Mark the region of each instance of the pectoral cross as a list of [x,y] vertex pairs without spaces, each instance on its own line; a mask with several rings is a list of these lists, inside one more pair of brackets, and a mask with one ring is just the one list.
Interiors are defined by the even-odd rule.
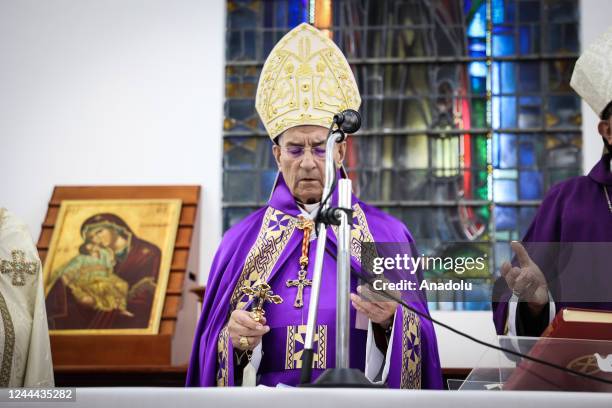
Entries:
[[0,264],[0,273],[5,274],[12,274],[12,286],[24,286],[26,283],[26,274],[35,275],[37,271],[37,262],[27,262],[25,259],[25,255],[24,251],[18,250],[11,251],[12,261],[2,260]]
[[266,302],[277,304],[283,303],[283,299],[279,295],[275,295],[268,284],[264,282],[255,284],[251,287],[243,286],[240,290],[251,298],[253,299],[252,316],[256,322],[259,322],[265,314],[263,307]]
[[312,286],[312,280],[306,278],[306,271],[301,269],[298,275],[298,279],[294,280],[290,280],[286,281],[287,287],[298,287],[296,297],[293,305],[297,308],[303,307],[303,293],[304,287],[308,286]]
[[300,269],[297,280],[290,280],[286,281],[287,287],[297,287],[296,297],[294,303],[294,307],[299,308],[303,307],[303,297],[304,287],[308,286],[312,286],[312,280],[306,278],[307,268],[309,262],[308,255],[308,250],[310,242],[310,234],[314,227],[314,223],[312,220],[304,218],[303,216],[299,216],[298,219],[297,228],[304,230],[304,234],[302,244],[302,254],[299,261],[300,263]]

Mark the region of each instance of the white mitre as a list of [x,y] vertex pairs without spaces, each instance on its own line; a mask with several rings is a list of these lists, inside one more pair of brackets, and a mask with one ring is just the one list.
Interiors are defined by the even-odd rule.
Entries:
[[289,128],[302,125],[319,125],[327,128],[331,125],[334,115],[346,109],[358,110],[361,103],[358,87],[348,62],[336,44],[322,32],[308,24],[302,23],[284,36],[273,49],[264,64],[258,85],[256,97],[256,109],[268,133],[272,140]]
[[36,248],[25,224],[5,209],[0,208],[0,387],[50,387],[54,385],[54,380],[43,285],[42,267]]
[[570,83],[571,87],[584,99],[600,118],[603,111],[612,100],[612,28],[610,28],[584,51],[576,63],[574,69]]

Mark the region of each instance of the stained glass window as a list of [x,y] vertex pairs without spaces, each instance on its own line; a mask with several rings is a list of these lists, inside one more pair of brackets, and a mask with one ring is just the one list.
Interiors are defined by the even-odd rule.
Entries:
[[294,26],[324,14],[331,19],[330,31],[352,66],[362,95],[363,130],[350,139],[345,163],[357,194],[365,201],[381,208],[405,222],[423,253],[430,254],[449,251],[448,242],[479,242],[491,256],[491,265],[483,276],[470,276],[476,290],[442,300],[431,294],[431,309],[489,309],[490,287],[501,262],[510,258],[509,240],[520,239],[528,227],[544,194],[553,184],[581,173],[581,113],[579,100],[569,87],[571,72],[578,55],[578,0],[267,0],[228,0],[223,179],[224,230],[267,201],[276,173],[270,143],[254,108],[255,89],[263,62],[278,39]]

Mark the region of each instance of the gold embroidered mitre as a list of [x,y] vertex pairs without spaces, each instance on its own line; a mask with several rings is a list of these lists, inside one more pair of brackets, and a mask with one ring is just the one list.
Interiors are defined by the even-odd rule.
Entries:
[[326,127],[330,126],[334,115],[346,109],[358,110],[361,103],[360,95],[354,76],[346,59],[334,42],[317,29],[303,22],[284,36],[272,50],[263,67],[258,86],[256,98],[256,109],[269,135],[273,139],[289,128],[301,125],[318,125]]

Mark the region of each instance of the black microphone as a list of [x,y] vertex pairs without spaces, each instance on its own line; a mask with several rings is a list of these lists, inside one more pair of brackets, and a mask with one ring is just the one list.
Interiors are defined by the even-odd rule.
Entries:
[[352,134],[356,132],[360,128],[361,124],[361,118],[360,114],[356,111],[352,109],[347,109],[335,115],[334,116],[333,120],[342,131],[347,134]]

